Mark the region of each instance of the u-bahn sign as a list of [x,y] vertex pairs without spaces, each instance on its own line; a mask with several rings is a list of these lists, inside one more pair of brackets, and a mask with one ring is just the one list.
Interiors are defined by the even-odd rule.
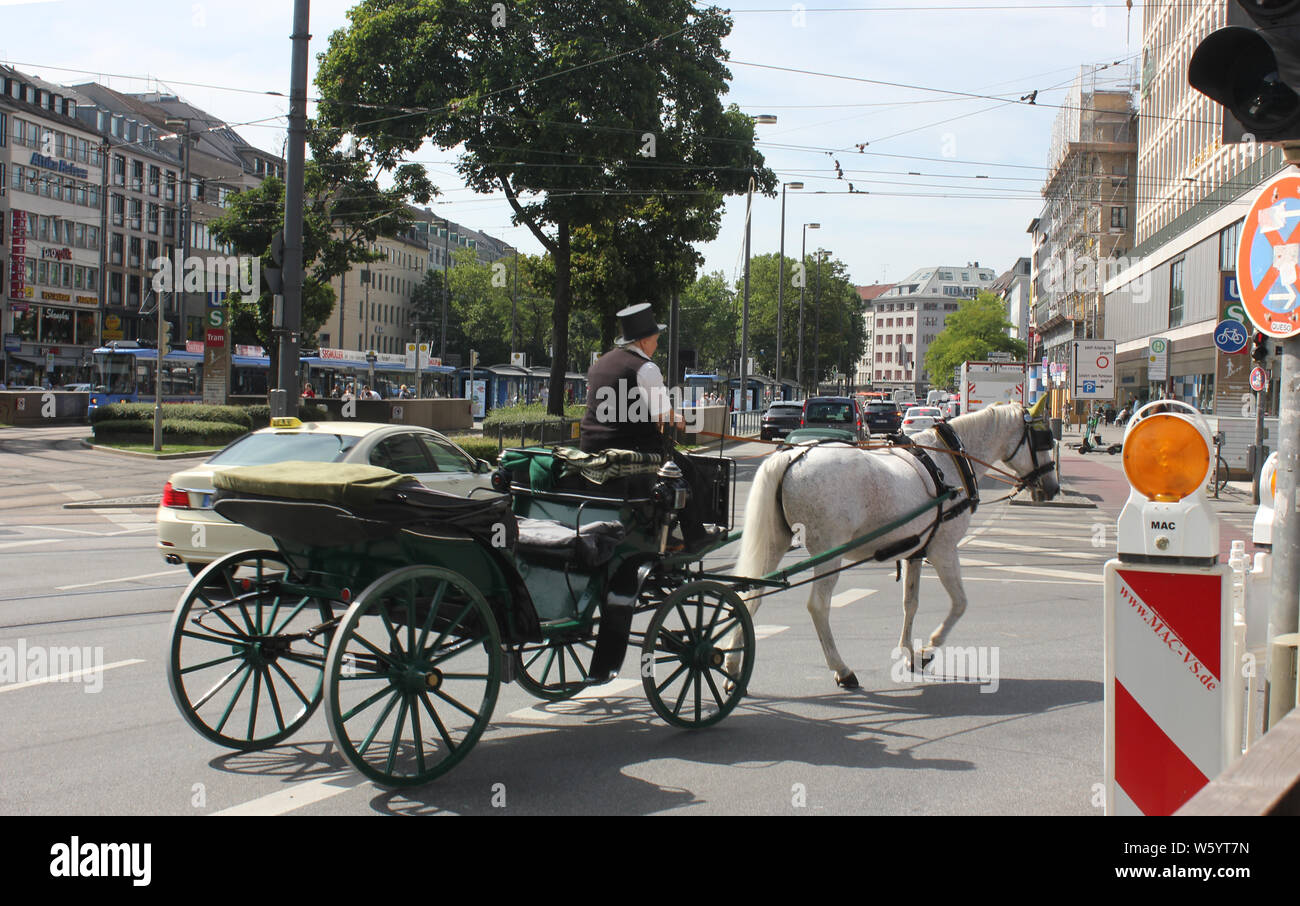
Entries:
[[1293,171],[1272,181],[1261,190],[1245,219],[1238,248],[1237,277],[1241,300],[1252,323],[1265,334],[1277,338],[1286,338],[1300,333],[1300,183],[1300,176]]

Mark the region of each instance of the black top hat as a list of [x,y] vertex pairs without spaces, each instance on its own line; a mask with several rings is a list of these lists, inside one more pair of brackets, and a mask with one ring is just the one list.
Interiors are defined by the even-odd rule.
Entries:
[[630,343],[659,333],[666,329],[666,325],[657,324],[650,303],[640,303],[626,308],[617,312],[616,316],[621,319],[623,335],[615,341],[617,345],[626,345]]

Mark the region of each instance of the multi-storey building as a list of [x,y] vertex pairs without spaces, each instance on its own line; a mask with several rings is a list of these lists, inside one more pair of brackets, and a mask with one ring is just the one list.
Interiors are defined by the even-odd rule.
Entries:
[[77,102],[59,87],[8,68],[0,67],[0,259],[5,277],[4,303],[0,310],[4,339],[4,382],[9,386],[73,383],[88,378],[91,351],[98,344],[102,311],[101,254],[104,238],[102,219],[104,160],[101,136],[77,119]]
[[910,388],[920,396],[930,387],[925,372],[925,356],[930,345],[945,328],[947,316],[958,310],[961,299],[971,299],[992,285],[995,275],[991,269],[981,267],[977,261],[964,267],[952,266],[921,268],[877,297],[869,314],[873,339],[871,370],[872,389],[891,391]]
[[[1106,274],[1120,270],[1119,262],[1133,247],[1132,209],[1134,198],[1133,173],[1136,166],[1137,142],[1132,77],[1124,68],[1084,67],[1072,86],[1053,125],[1048,174],[1043,190],[1044,210],[1031,226],[1035,239],[1033,270],[1034,311],[1031,323],[1016,327],[1027,333],[1031,325],[1037,337],[1035,354],[1060,386],[1067,376],[1071,340],[1103,336],[1105,323],[1102,287]],[[1058,394],[1057,408],[1064,397]]]
[[[1280,152],[1249,143],[1225,145],[1222,141],[1222,108],[1187,84],[1188,61],[1202,39],[1225,23],[1228,4],[1218,0],[1152,0],[1144,6],[1141,103],[1139,116],[1135,263],[1106,283],[1107,336],[1116,340],[1120,404],[1170,395],[1221,417],[1241,418],[1250,363],[1247,356],[1218,354],[1213,344],[1213,329],[1235,299],[1235,262],[1241,223],[1259,186],[1285,165]],[[1149,368],[1149,349],[1154,338],[1166,341],[1164,378]],[[1276,412],[1277,381],[1269,393],[1271,411]]]
[[882,283],[855,287],[862,302],[862,313],[865,335],[864,353],[862,358],[857,364],[853,378],[854,387],[865,389],[871,385],[873,379],[874,323],[873,310],[875,299],[895,285]]
[[1022,257],[1006,272],[998,277],[990,289],[1005,301],[1007,308],[1007,318],[1011,326],[1008,336],[1028,342],[1030,333],[1031,313],[1031,297],[1030,284],[1032,273],[1032,263],[1030,258]]

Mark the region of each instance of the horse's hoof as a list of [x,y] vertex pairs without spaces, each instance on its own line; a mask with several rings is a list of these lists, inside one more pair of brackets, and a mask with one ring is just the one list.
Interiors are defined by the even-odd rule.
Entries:
[[843,688],[850,689],[859,688],[859,682],[853,672],[851,672],[843,678],[837,678],[836,681],[839,686]]

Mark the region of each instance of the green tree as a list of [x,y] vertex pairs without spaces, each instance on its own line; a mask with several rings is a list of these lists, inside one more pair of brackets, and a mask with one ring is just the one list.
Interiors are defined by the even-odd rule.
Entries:
[[[334,308],[335,296],[330,280],[348,271],[354,263],[375,261],[383,256],[369,251],[369,245],[382,235],[395,235],[410,228],[412,221],[405,204],[409,201],[427,203],[437,190],[429,182],[422,167],[413,164],[397,168],[391,186],[381,190],[366,157],[337,150],[338,131],[312,126],[309,133],[313,156],[304,170],[303,300],[301,329],[302,345],[310,345]],[[269,253],[274,235],[282,230],[284,221],[284,182],[272,176],[253,189],[231,196],[229,212],[207,225],[216,240],[229,243],[238,254],[260,257],[262,267],[275,266]],[[273,300],[270,292],[262,292],[256,300],[242,299],[237,293],[231,294],[232,336],[236,342],[262,345],[270,351],[272,383],[277,372],[278,348],[273,332]]]
[[697,368],[703,372],[715,372],[727,369],[736,344],[739,327],[739,315],[734,295],[725,275],[719,271],[699,277],[682,292],[679,305],[681,320],[679,331],[682,347],[696,350]]
[[574,231],[633,219],[648,199],[697,195],[701,204],[746,190],[752,176],[760,192],[775,193],[775,177],[754,149],[754,120],[720,101],[730,78],[722,45],[732,21],[717,7],[698,8],[689,0],[636,4],[614,0],[523,0],[493,9],[445,0],[365,0],[349,12],[350,25],[334,33],[317,72],[321,117],[354,131],[387,167],[428,140],[443,148],[463,148],[456,168],[476,192],[503,192],[519,223],[528,226],[554,262],[550,411],[560,413],[563,375],[569,363]]
[[981,291],[976,298],[962,302],[957,311],[947,316],[944,329],[936,338],[927,351],[925,365],[931,386],[952,389],[954,385],[954,371],[965,361],[984,361],[991,352],[1007,352],[1016,360],[1023,360],[1027,354],[1027,344],[1023,341],[1012,338],[1007,334],[1013,325],[1007,320],[1004,301],[990,291]]

